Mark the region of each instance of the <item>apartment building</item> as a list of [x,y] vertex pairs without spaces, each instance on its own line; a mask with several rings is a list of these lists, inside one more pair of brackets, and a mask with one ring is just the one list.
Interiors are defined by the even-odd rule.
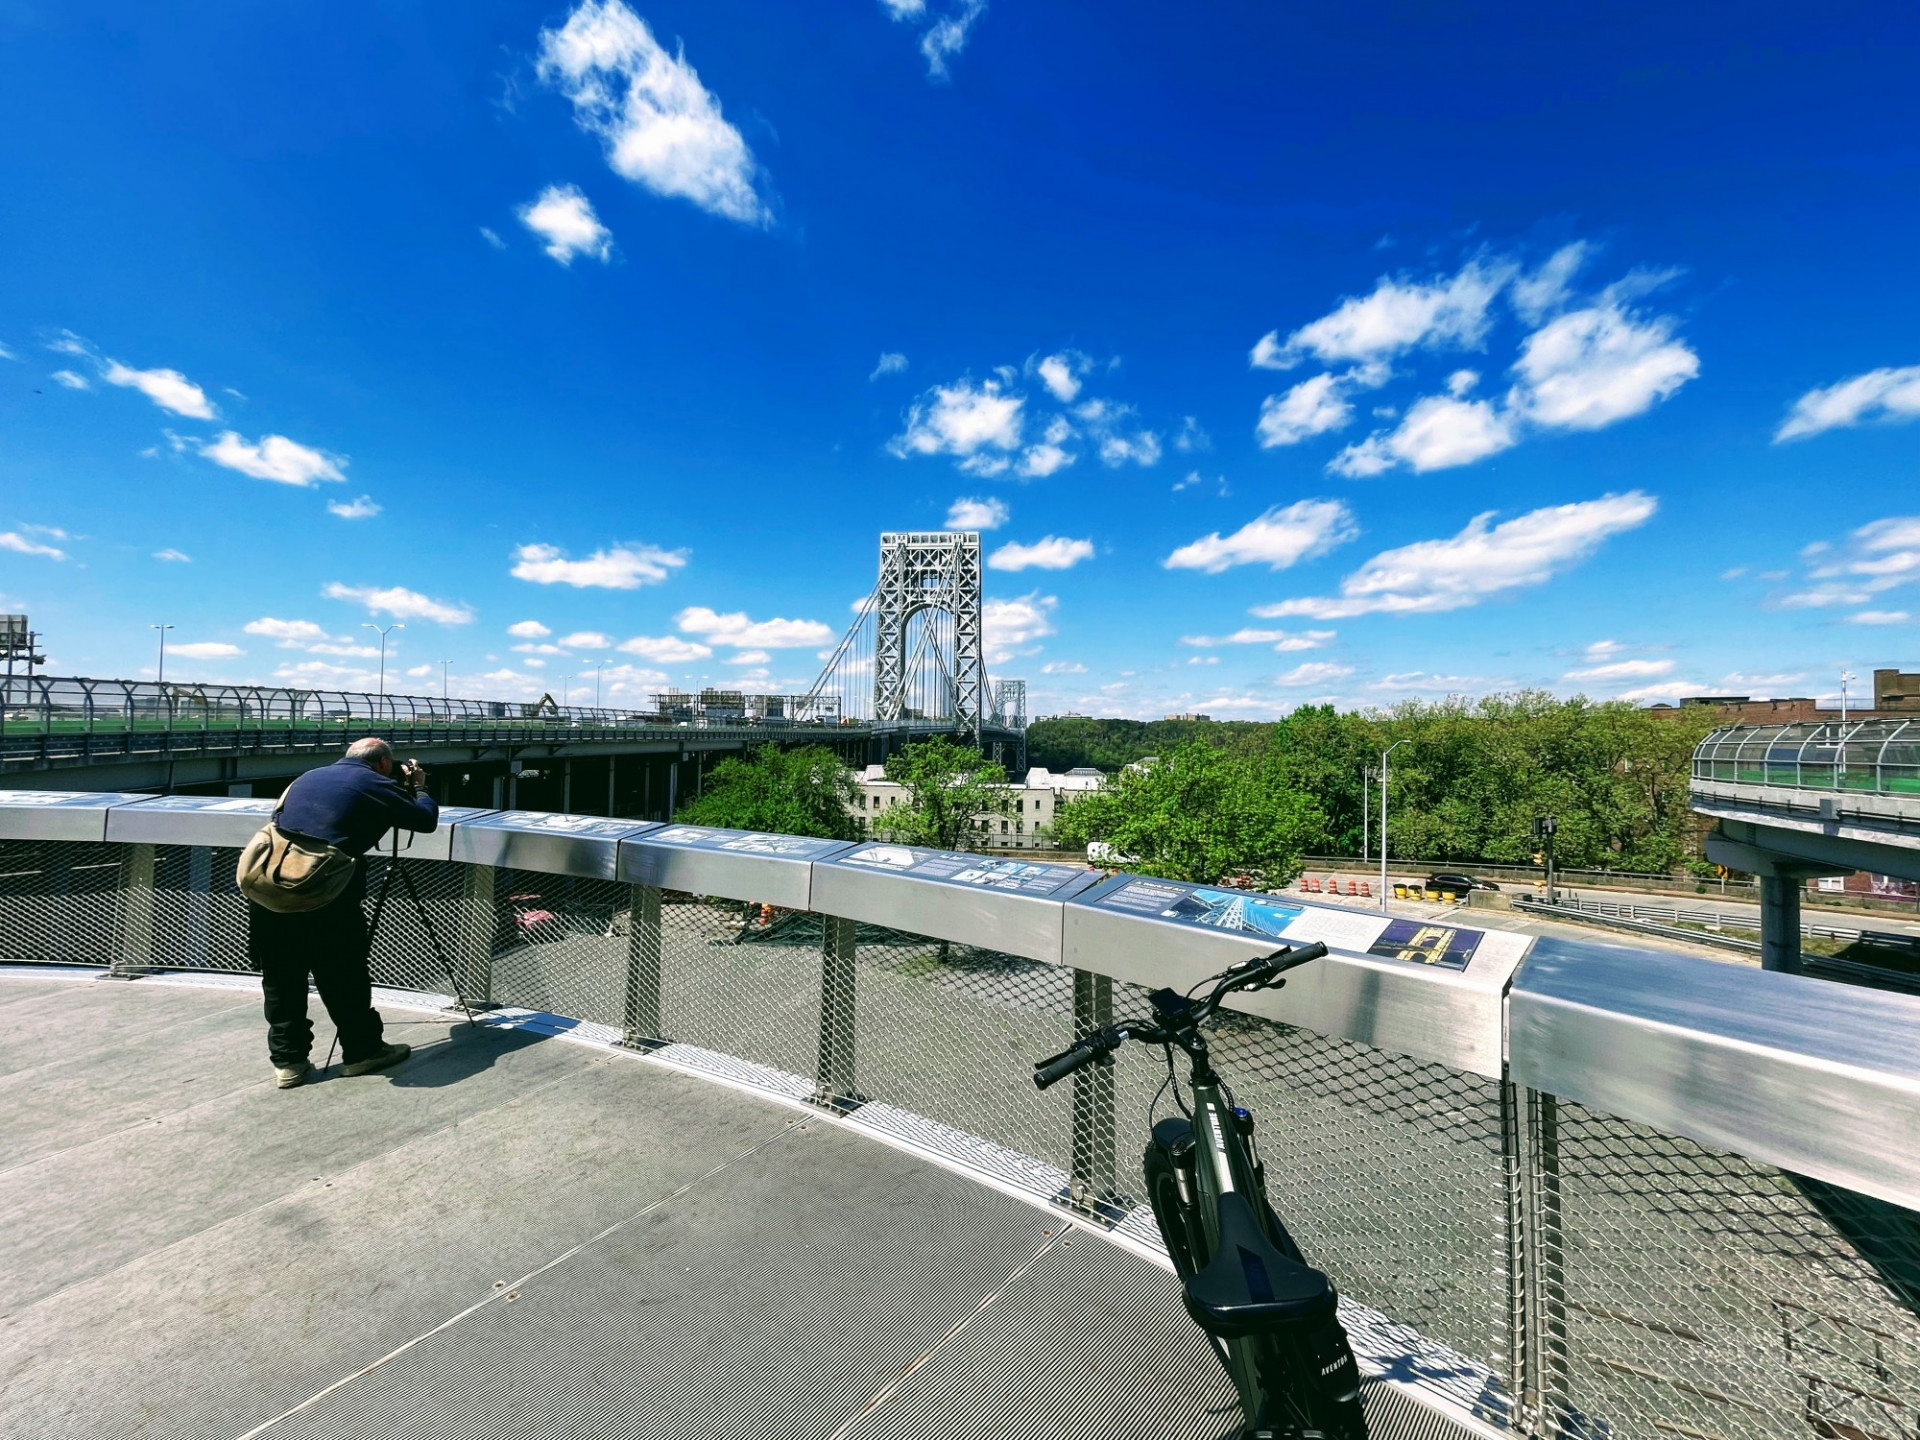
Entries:
[[[1105,781],[1101,772],[1091,767],[1079,767],[1058,775],[1042,767],[1031,767],[1022,781],[1006,787],[1012,802],[1006,815],[984,814],[980,818],[989,828],[990,843],[996,848],[1047,848],[1051,842],[1046,836],[1058,806],[1070,796],[1096,789]],[[886,779],[882,765],[868,765],[858,778],[859,792],[853,811],[869,831],[888,809],[907,802],[905,788]]]

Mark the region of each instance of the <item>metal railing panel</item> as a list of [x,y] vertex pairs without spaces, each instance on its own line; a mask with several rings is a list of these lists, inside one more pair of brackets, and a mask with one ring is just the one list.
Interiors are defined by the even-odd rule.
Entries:
[[108,812],[107,838],[112,841],[169,845],[225,846],[240,850],[271,817],[279,802],[271,798],[247,797],[168,796],[145,798]]
[[111,967],[125,943],[128,847],[89,841],[0,839],[0,960]]
[[659,827],[653,822],[517,810],[489,812],[453,825],[450,857],[461,862],[613,880],[620,840]]
[[1912,1208],[1920,1205],[1920,997],[1865,990],[1811,978],[1609,946],[1542,939],[1516,976],[1508,1002],[1509,1058],[1515,1083]]
[[798,910],[810,909],[813,863],[852,849],[850,842],[685,825],[669,825],[620,840],[616,876],[634,884],[744,901],[755,901]]
[[0,840],[100,841],[106,838],[107,814],[112,808],[147,798],[138,794],[115,792],[23,791],[0,789]]

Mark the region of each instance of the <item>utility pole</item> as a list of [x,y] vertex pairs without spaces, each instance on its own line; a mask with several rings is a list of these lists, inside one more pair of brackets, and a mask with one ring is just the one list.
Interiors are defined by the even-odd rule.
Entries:
[[1381,798],[1380,804],[1381,816],[1379,853],[1380,857],[1380,908],[1383,913],[1387,911],[1388,883],[1388,807],[1389,757],[1393,751],[1408,742],[1404,738],[1383,749],[1379,774]]
[[159,656],[156,680],[158,684],[164,684],[165,633],[175,627],[170,624],[152,624],[149,626],[159,632]]
[[443,701],[449,699],[448,673],[451,661],[443,659],[441,663],[443,672]]
[[385,627],[369,622],[362,622],[362,628],[373,628],[380,634],[379,685],[379,694],[384,698],[384,658],[388,633],[393,630],[404,628],[404,624],[398,622]]

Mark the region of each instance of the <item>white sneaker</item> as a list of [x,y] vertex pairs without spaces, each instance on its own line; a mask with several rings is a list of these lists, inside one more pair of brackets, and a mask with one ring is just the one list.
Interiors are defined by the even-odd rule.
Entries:
[[275,1066],[275,1072],[277,1088],[293,1088],[304,1084],[310,1075],[312,1066],[309,1061],[303,1060],[292,1066]]

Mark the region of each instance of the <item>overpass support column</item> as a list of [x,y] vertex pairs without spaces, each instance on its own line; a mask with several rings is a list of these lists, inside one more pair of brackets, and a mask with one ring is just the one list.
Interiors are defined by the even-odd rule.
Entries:
[[1805,882],[1802,877],[1787,873],[1759,875],[1762,940],[1762,969],[1787,973],[1800,973],[1802,969],[1801,940],[1801,892]]

